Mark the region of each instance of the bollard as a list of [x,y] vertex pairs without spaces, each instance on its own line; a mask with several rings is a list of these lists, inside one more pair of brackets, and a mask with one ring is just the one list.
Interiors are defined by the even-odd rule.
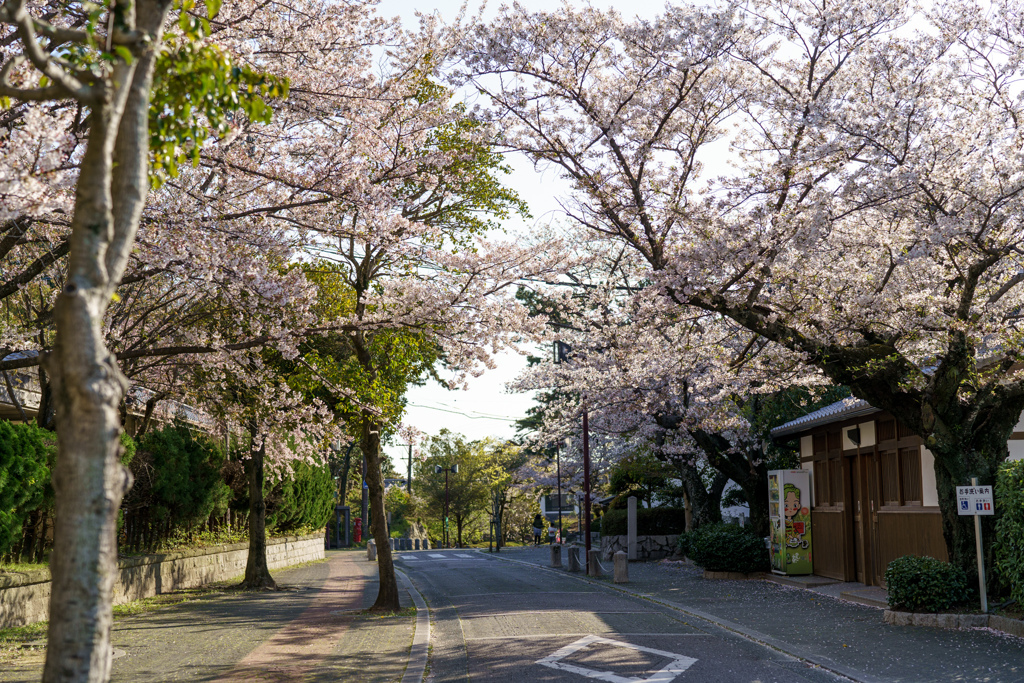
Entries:
[[376,561],[376,546],[375,541],[369,540],[367,543],[367,556],[369,561]]
[[422,545],[422,549],[425,550],[429,550],[430,548],[430,544],[429,539],[423,539]]
[[614,572],[613,577],[614,583],[628,583],[628,557],[626,553],[618,550],[613,556],[614,562]]
[[414,550],[420,550],[420,539],[414,539]]
[[568,549],[568,572],[577,572],[581,571],[581,567],[579,551],[579,547],[575,546],[570,546]]
[[395,539],[391,538],[388,539],[388,544],[391,551],[395,551]]
[[561,545],[554,544],[550,546],[551,552],[551,567],[559,568],[562,567],[561,556]]
[[588,576],[595,577],[602,577],[601,567],[599,560],[600,551],[596,549],[591,549],[588,556],[588,568],[587,566]]
[[411,549],[408,547],[409,541],[409,539],[404,538],[400,540],[401,550],[405,551]]

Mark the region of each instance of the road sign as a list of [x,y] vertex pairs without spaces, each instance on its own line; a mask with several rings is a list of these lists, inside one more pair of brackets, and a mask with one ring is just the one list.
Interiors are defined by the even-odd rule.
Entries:
[[991,486],[973,486],[957,486],[957,507],[959,516],[982,515],[994,515],[994,500]]

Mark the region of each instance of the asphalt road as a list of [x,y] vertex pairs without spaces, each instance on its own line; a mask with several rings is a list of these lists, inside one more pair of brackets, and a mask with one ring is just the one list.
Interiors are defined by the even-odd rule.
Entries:
[[580,683],[589,679],[610,683],[729,682],[758,683],[838,680],[833,675],[718,627],[654,603],[560,573],[508,561],[474,551],[448,550],[398,553],[398,564],[430,604],[432,621],[430,673],[427,681],[536,682]]

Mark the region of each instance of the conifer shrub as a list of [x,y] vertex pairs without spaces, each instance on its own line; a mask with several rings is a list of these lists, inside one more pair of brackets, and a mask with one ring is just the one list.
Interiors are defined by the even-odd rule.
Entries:
[[271,491],[266,494],[267,510],[267,527],[277,533],[303,532],[323,528],[332,516],[335,500],[335,483],[328,464],[310,464],[299,460],[289,464],[281,480],[275,483]]
[[935,558],[907,555],[891,561],[886,569],[885,578],[890,608],[904,611],[943,612],[967,601],[970,596],[967,574],[960,568]]
[[15,424],[0,420],[0,556],[7,554],[19,540],[25,521],[29,514],[43,504],[50,485],[50,469],[56,449],[55,434],[31,424]]

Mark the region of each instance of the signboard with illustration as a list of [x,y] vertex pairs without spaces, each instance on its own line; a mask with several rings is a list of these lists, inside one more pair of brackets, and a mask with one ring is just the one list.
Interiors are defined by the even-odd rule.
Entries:
[[804,575],[813,573],[810,508],[811,501],[810,472],[806,470],[773,470],[768,473],[769,499],[769,512],[771,528],[770,545],[772,572],[789,575]]

